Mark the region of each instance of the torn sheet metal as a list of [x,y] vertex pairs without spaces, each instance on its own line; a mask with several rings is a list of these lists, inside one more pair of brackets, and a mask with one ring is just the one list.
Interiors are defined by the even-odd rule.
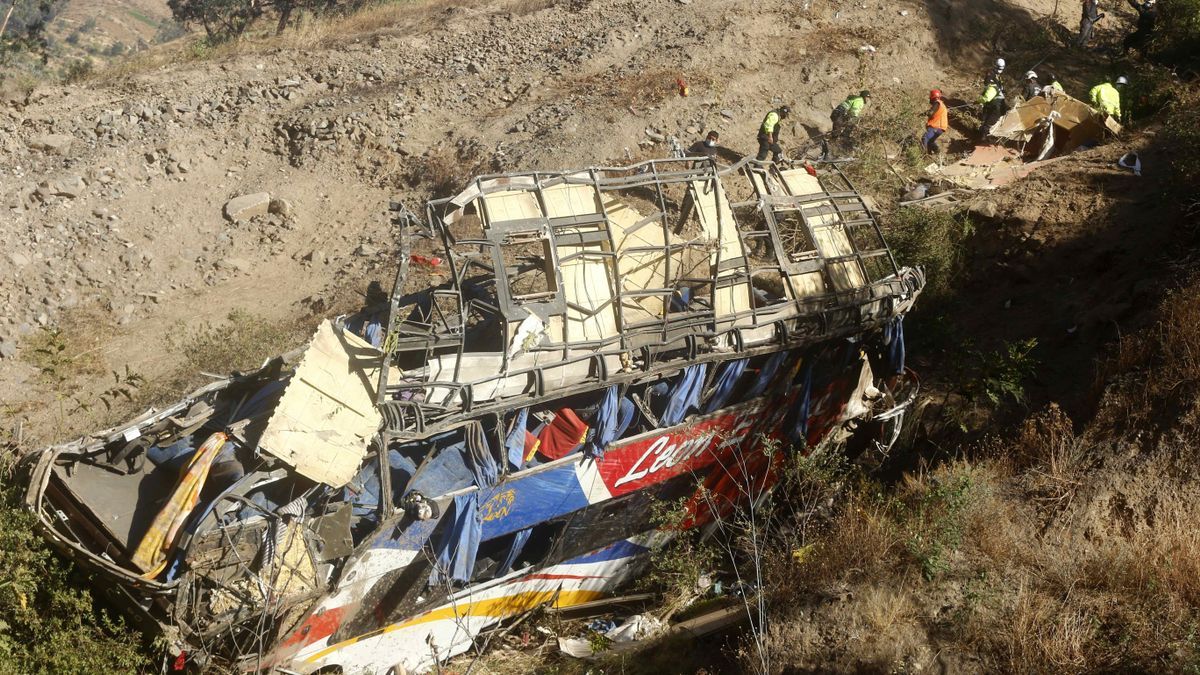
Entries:
[[1021,162],[1021,155],[1017,150],[1002,146],[978,146],[970,156],[956,163],[944,166],[931,165],[926,171],[930,175],[944,179],[958,187],[974,190],[987,190],[1002,187],[1028,175],[1034,171],[1064,157],[1060,156],[1036,162]]
[[[1023,102],[1006,113],[993,128],[991,134],[996,137],[1025,143],[1033,142],[1039,146],[1039,154],[1056,156],[1066,154],[1081,146],[1097,144],[1102,141],[1106,130],[1117,135],[1121,130],[1120,125],[1098,111],[1079,100],[1064,94],[1058,94],[1049,99],[1039,96]],[[1049,125],[1054,127],[1052,152],[1040,153],[1039,130]]]
[[381,417],[375,406],[375,383],[378,377],[378,351],[349,332],[336,330],[331,322],[327,321],[320,326],[260,439],[259,449],[291,465],[303,476],[334,487],[344,486],[353,478],[361,464],[371,438],[379,428]]

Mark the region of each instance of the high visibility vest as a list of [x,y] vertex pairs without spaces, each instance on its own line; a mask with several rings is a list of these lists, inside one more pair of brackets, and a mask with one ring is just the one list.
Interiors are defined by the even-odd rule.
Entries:
[[850,96],[837,107],[841,110],[849,117],[854,118],[859,117],[865,105],[865,100],[860,96]]
[[993,83],[988,83],[983,93],[980,97],[977,102],[985,104],[990,102],[998,97],[1003,97],[997,84]]
[[943,101],[939,100],[936,102],[937,108],[932,116],[927,123],[927,127],[939,129],[943,131],[948,131],[948,109]]
[[1102,112],[1115,117],[1121,117],[1120,94],[1116,87],[1111,84],[1106,82],[1092,88],[1089,93],[1093,105]]
[[768,135],[771,135],[774,131],[780,120],[779,114],[775,110],[771,110],[765,117],[761,126],[761,133]]

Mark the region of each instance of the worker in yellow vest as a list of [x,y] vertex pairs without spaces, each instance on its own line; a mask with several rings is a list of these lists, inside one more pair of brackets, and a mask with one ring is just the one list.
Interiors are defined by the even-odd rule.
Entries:
[[858,93],[850,95],[831,112],[832,131],[830,135],[836,138],[846,135],[855,124],[862,113],[867,101],[870,97],[870,92],[865,89]]
[[1000,79],[1005,67],[1005,62],[1003,58],[998,58],[993,69],[986,78],[984,90],[975,103],[982,105],[981,122],[979,132],[981,141],[986,141],[990,130],[1007,111],[1007,103],[1003,86]]
[[757,161],[765,161],[769,152],[772,156],[772,161],[778,162],[782,157],[782,149],[778,142],[781,121],[787,118],[791,112],[789,107],[785,105],[773,110],[769,111],[763,120],[759,130],[757,139],[759,144],[759,149],[756,157]]
[[1122,116],[1120,90],[1129,82],[1125,76],[1119,76],[1114,83],[1105,82],[1095,86],[1089,92],[1090,99],[1094,107],[1104,113],[1120,120]]

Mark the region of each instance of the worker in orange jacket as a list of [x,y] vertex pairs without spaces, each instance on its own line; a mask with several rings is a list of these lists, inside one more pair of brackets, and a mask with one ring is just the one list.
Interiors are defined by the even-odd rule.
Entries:
[[948,109],[944,102],[942,92],[938,89],[932,89],[929,94],[930,108],[927,114],[926,130],[921,142],[922,146],[928,154],[937,154],[938,150],[936,142],[939,137],[948,130]]

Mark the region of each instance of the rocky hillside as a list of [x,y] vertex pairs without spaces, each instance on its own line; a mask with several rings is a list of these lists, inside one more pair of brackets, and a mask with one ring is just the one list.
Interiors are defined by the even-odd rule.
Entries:
[[[808,10],[783,2],[685,4],[675,1],[553,4],[519,0],[479,6],[442,2],[390,5],[274,40],[249,41],[196,58],[176,45],[79,85],[45,88],[0,110],[1,235],[8,244],[0,262],[0,381],[9,407],[37,398],[34,367],[18,355],[23,340],[78,313],[105,324],[105,345],[94,345],[110,368],[130,367],[153,378],[169,368],[158,346],[169,326],[219,320],[236,307],[274,321],[290,321],[324,299],[392,275],[394,238],[382,213],[394,193],[411,201],[454,189],[475,170],[581,166],[665,152],[664,135],[688,140],[708,128],[719,128],[730,148],[751,150],[758,119],[774,103],[789,101],[813,125],[849,90],[871,85],[890,109],[917,99],[929,82],[949,78],[932,45],[933,18],[922,4],[818,3]],[[222,211],[227,200],[265,191],[288,208],[234,223]],[[962,61],[961,84],[986,53]],[[677,95],[679,77],[689,83],[690,97]]]

